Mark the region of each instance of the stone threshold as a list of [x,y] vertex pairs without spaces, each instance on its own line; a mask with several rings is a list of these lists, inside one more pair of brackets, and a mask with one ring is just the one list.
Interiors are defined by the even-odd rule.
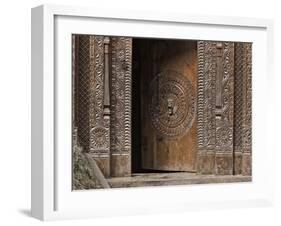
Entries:
[[122,177],[106,178],[111,188],[132,187],[158,186],[177,185],[203,184],[220,183],[248,182],[252,181],[252,176],[234,175],[198,175],[195,173],[181,172],[169,173],[136,173],[129,177]]

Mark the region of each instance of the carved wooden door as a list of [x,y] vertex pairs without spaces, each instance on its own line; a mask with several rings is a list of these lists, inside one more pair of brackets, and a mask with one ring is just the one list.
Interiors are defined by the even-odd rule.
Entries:
[[[130,175],[132,170],[131,163],[136,173],[140,169],[148,169],[174,171],[189,171],[201,174],[238,174],[251,175],[251,65],[252,44],[227,42],[150,39],[143,39],[123,37],[111,37],[88,35],[73,35],[73,42],[73,128],[77,137],[77,142],[97,163],[105,177]],[[136,98],[131,106],[131,95]],[[133,136],[131,140],[131,131]]]
[[197,41],[163,40],[143,40],[139,43],[140,53],[140,63],[139,67],[141,80],[141,140],[142,162],[142,169],[148,169],[174,171],[196,171],[197,133],[197,115],[196,111],[197,99]]

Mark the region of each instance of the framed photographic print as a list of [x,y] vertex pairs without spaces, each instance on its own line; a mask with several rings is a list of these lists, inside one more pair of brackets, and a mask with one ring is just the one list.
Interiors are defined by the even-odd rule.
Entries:
[[271,74],[272,50],[272,24],[270,20],[242,18],[162,14],[162,15],[144,12],[123,12],[111,10],[106,11],[76,7],[45,5],[32,9],[32,216],[45,220],[115,215],[235,206],[252,206],[269,204],[272,200],[272,180],[269,176],[272,169],[272,153],[266,141],[267,100],[271,97],[267,91]]

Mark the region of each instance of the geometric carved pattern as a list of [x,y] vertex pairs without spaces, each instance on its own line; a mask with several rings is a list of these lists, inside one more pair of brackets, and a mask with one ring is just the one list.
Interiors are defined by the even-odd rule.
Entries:
[[246,65],[246,77],[245,104],[246,106],[244,111],[245,117],[243,121],[243,138],[244,136],[243,142],[244,152],[251,152],[252,144],[252,130],[251,132],[252,126],[252,45],[251,43],[247,43],[243,45],[245,45],[245,49],[246,61],[245,59]]
[[235,110],[234,119],[234,145],[235,151],[239,151],[242,152],[242,141],[243,137],[242,133],[243,107],[245,107],[245,104],[243,104],[243,98],[244,78],[243,80],[245,73],[245,64],[243,63],[245,59],[244,52],[244,48],[243,43],[236,43],[235,46],[235,89],[234,93],[235,97],[234,104],[234,112]]
[[108,122],[104,118],[103,114],[104,106],[104,81],[105,77],[104,70],[105,72],[104,63],[104,41],[105,37],[101,36],[88,36],[90,40],[90,72],[89,70],[90,78],[90,88],[89,86],[90,92],[90,123],[90,152],[94,154],[109,154],[109,126]]
[[94,127],[91,131],[91,143],[96,149],[100,150],[104,149],[109,148],[108,143],[109,145],[109,138],[107,129],[103,127]]
[[234,171],[235,174],[240,174],[251,175],[251,158],[252,134],[251,130],[252,118],[252,103],[251,99],[252,91],[252,43],[235,43],[235,83],[234,118],[234,164],[235,162]]
[[[76,43],[75,47],[76,65],[74,65],[75,84],[74,92],[76,97],[75,108],[75,122],[78,129],[77,133],[78,139],[85,151],[88,152],[100,154],[109,153],[109,123],[103,118],[104,78],[104,45],[103,43],[104,37],[98,36],[78,35],[80,36],[75,36]],[[104,140],[103,146],[102,144],[102,140]]]
[[214,42],[199,41],[198,44],[198,149],[203,151],[215,149],[215,143],[216,139],[215,134],[215,129],[216,129],[214,113],[215,113],[215,86],[216,64],[215,54],[216,50],[216,43]]
[[111,149],[112,153],[123,152],[129,152],[131,147],[131,83],[132,43],[132,39],[124,37],[112,37],[111,40],[112,44],[111,49],[112,58],[111,59],[112,66],[111,89]]
[[[198,173],[205,173],[230,174],[233,170],[232,160],[234,151],[234,174],[251,174],[251,157],[252,135],[251,129],[252,119],[252,104],[251,100],[252,86],[252,43],[242,43],[198,41],[198,99],[197,103],[198,133]],[[102,155],[109,160],[101,161],[100,165],[108,167],[110,154],[121,154],[130,155],[131,143],[131,75],[132,53],[132,38],[120,37],[110,37],[82,35],[76,35],[73,39],[73,54],[74,110],[74,128],[77,128],[77,140],[86,152],[90,152],[97,157]],[[180,136],[184,134],[192,124],[196,111],[193,89],[189,84],[190,82],[173,72],[173,76],[163,76],[168,81],[161,83],[160,89],[153,89],[150,110],[152,122],[160,134],[169,137]],[[109,114],[105,116],[105,73],[110,78],[110,107]],[[153,113],[157,109],[163,113],[163,117],[156,120]],[[157,95],[161,95],[163,101],[157,102]],[[155,79],[150,86],[155,86]],[[108,56],[104,53],[109,49]],[[188,94],[181,91],[187,90]],[[182,89],[188,86],[188,89]]]
[[216,145],[215,172],[216,174],[231,175],[233,174],[233,126],[234,92],[234,43],[226,42],[217,43],[217,73],[216,82],[220,88],[216,90],[216,100],[221,99],[220,101],[216,102]]
[[222,55],[220,58],[222,61],[222,77],[217,79],[221,79],[221,94],[215,94],[217,95],[221,95],[222,102],[220,107],[215,110],[217,110],[216,115],[216,148],[217,148],[216,152],[233,152],[233,114],[234,100],[233,96],[234,92],[234,43],[224,42],[222,44]]
[[150,97],[149,109],[150,117],[152,124],[161,137],[172,138],[184,135],[192,125],[196,114],[195,92],[190,80],[183,75],[175,71],[168,70],[157,74],[151,83],[150,88]]
[[252,153],[252,101],[252,45],[251,43],[247,43],[245,44],[246,58],[246,79],[247,77],[246,85],[247,83],[246,90],[245,100],[246,104],[245,115],[245,119],[243,122],[243,138],[244,136],[243,143],[243,149],[242,174],[245,175],[251,175],[252,173],[252,157],[251,159]]
[[233,167],[232,163],[233,153],[233,109],[234,105],[233,101],[234,85],[234,43],[228,42],[198,41],[198,173],[232,174]]
[[[90,35],[75,35],[73,39],[75,43],[73,47],[74,105],[74,123],[77,128],[77,139],[82,146],[85,152],[89,152],[91,157],[95,160],[105,176],[110,176],[111,171],[111,167],[123,168],[117,164],[125,164],[123,171],[120,171],[119,176],[128,174],[130,169],[130,161],[131,139],[131,77],[132,39],[123,37],[110,37]],[[121,158],[115,156],[111,161],[111,154],[122,154]],[[122,157],[127,154],[127,157]]]
[[77,135],[79,142],[85,150],[88,150],[90,135],[90,126],[89,122],[90,118],[89,116],[90,100],[90,73],[89,75],[90,63],[89,53],[90,47],[89,36],[83,35],[75,37],[76,43],[76,47],[75,49],[77,53],[76,55],[75,76],[75,92],[76,98],[75,107],[76,111],[75,118],[75,122],[77,126]]

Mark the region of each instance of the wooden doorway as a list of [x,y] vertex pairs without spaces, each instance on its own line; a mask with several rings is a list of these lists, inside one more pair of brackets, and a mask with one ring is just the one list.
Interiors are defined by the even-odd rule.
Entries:
[[[83,187],[89,180],[82,182],[80,169],[98,175],[102,175],[112,187],[160,185],[241,181],[249,181],[251,177],[251,79],[252,75],[251,68],[252,44],[217,41],[156,39],[87,35],[73,35],[73,154],[74,158],[73,173],[78,182],[74,187]],[[82,165],[80,159],[86,160]],[[94,163],[88,166],[87,162]],[[84,176],[90,176],[87,172]]]
[[132,134],[132,166],[133,172],[154,171],[179,171],[196,172],[197,132],[197,57],[197,41],[181,40],[141,39],[133,39],[133,68],[132,72],[133,84]]

